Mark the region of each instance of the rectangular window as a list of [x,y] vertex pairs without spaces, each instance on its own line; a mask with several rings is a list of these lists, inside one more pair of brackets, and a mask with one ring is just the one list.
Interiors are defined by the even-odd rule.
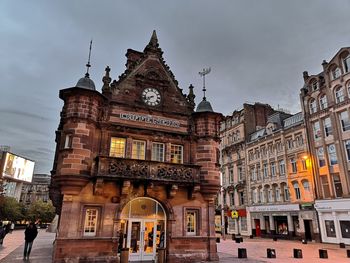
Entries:
[[316,140],[320,138],[321,136],[321,132],[320,125],[319,121],[317,121],[313,123],[313,129],[314,139],[316,139]]
[[153,142],[152,145],[152,159],[153,161],[164,162],[164,144],[162,143]]
[[261,176],[260,165],[258,165],[257,164],[256,169],[257,180],[261,180]]
[[275,190],[275,199],[276,201],[280,201],[280,194],[281,196],[280,190],[281,189],[277,188]]
[[345,141],[345,149],[347,156],[347,161],[350,161],[350,140],[346,140],[348,141]]
[[256,189],[252,191],[252,199],[253,203],[257,203],[257,190]]
[[121,138],[113,137],[111,138],[110,151],[110,156],[113,157],[125,158],[126,139],[125,138]]
[[234,198],[234,193],[231,192],[229,195],[230,195],[230,205],[233,206],[235,205]]
[[198,221],[198,210],[186,210],[186,235],[189,236],[195,236],[197,235]]
[[291,158],[290,160],[291,168],[291,172],[293,173],[297,173],[297,164],[295,158]]
[[284,176],[286,172],[285,169],[285,161],[284,160],[280,160],[279,163],[279,168],[280,176]]
[[332,79],[334,80],[340,77],[341,73],[340,68],[336,67],[338,68],[333,69],[331,72]]
[[170,155],[171,159],[171,163],[183,163],[183,146],[181,145],[173,145],[172,143],[171,147],[171,151]]
[[328,117],[323,120],[323,121],[325,136],[327,137],[333,134],[332,133],[331,119]]
[[262,203],[264,202],[264,198],[263,191],[261,188],[258,193],[259,195],[259,202]]
[[334,187],[334,189],[336,197],[342,197],[343,195],[341,180],[340,179],[339,174],[332,174],[333,181]]
[[274,177],[276,176],[276,166],[275,162],[271,162],[270,166],[272,167],[270,167],[271,171],[271,176]]
[[263,166],[263,176],[264,178],[268,178],[268,167],[267,163],[264,163]]
[[145,150],[146,142],[144,141],[137,140],[133,140],[132,151],[132,159],[146,160],[145,159]]
[[306,160],[305,159],[301,159],[302,167],[303,170],[307,170]]
[[229,168],[229,182],[232,183],[234,182],[234,177],[233,168]]
[[330,193],[329,185],[327,175],[321,175],[320,178],[321,183],[322,187],[322,191],[324,199],[325,198],[329,198],[331,196]]
[[334,222],[333,220],[327,220],[323,221],[325,222],[326,233],[327,237],[336,237],[335,227]]
[[339,221],[341,230],[342,238],[350,238],[350,221],[347,221],[341,220]]
[[247,217],[240,217],[241,229],[241,231],[247,231]]
[[239,192],[239,195],[240,205],[244,205],[244,192]]
[[269,203],[273,202],[272,201],[272,191],[270,190],[268,190],[268,198],[267,198]]
[[96,236],[97,230],[98,211],[98,209],[89,208],[85,211],[84,230],[83,235],[86,236]]
[[318,160],[319,166],[320,167],[322,167],[326,165],[324,154],[324,152],[323,147],[321,147],[317,149],[316,148]]
[[64,149],[67,149],[72,148],[72,138],[73,138],[72,134],[67,134],[65,137]]
[[301,195],[298,183],[296,181],[293,185],[295,191],[295,195],[297,200],[301,199]]
[[290,197],[288,196],[290,196],[288,187],[286,185],[284,188],[284,197],[285,201],[289,201]]
[[344,70],[345,72],[349,72],[350,70],[350,56],[347,57],[343,59]]
[[238,179],[239,181],[243,181],[243,168],[242,167],[238,167]]
[[338,163],[337,160],[336,149],[334,144],[331,144],[327,146],[329,159],[330,163],[330,165],[336,165]]
[[341,125],[343,131],[347,131],[350,130],[350,123],[349,116],[347,111],[342,111],[344,112],[339,113],[339,118]]

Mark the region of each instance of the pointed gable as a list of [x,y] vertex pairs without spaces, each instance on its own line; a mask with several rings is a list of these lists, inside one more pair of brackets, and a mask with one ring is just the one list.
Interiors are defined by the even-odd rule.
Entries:
[[186,96],[178,86],[178,83],[175,78],[169,67],[165,62],[162,56],[163,52],[159,46],[157,36],[154,30],[151,39],[142,53],[128,48],[126,55],[127,59],[125,72],[119,76],[119,80],[112,83],[110,92],[112,101],[119,104],[125,104],[139,108],[146,108],[151,110],[172,113],[181,113],[187,115],[193,113],[193,105],[187,100]]

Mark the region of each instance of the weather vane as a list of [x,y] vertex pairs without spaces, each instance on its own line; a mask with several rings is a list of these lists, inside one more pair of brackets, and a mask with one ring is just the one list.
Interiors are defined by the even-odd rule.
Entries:
[[201,72],[200,70],[199,75],[203,77],[203,91],[204,95],[203,100],[206,100],[205,91],[206,93],[205,82],[205,75],[209,74],[211,72],[211,68],[210,67],[206,69],[204,68]]
[[91,54],[92,42],[92,38],[90,42],[89,52],[88,61],[86,65],[87,69],[86,76],[89,77],[89,69],[91,66],[90,62]]

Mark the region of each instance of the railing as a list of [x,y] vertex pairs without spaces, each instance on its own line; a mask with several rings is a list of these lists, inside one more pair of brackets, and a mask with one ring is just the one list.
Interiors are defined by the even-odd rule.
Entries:
[[99,156],[97,159],[97,177],[106,177],[120,179],[145,180],[162,181],[170,183],[200,183],[199,170],[199,166],[194,165],[167,163],[152,161],[140,160],[121,158]]

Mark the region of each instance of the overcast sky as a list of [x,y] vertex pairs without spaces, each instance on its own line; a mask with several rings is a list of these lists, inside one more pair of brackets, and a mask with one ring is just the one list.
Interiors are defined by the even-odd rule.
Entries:
[[93,39],[90,75],[100,92],[102,85],[102,79],[106,65],[110,65],[112,78],[117,78],[125,69],[125,53],[128,48],[142,51],[149,40],[153,29],[157,31],[160,46],[164,52],[164,57],[186,94],[190,83],[194,84],[197,103],[202,99],[201,79],[198,73],[203,67],[211,67],[212,71],[207,77],[207,97],[215,110],[226,115],[241,107],[244,102],[261,102],[287,109],[294,113],[300,111],[299,91],[303,84],[302,73],[305,69],[311,74],[320,73],[322,60],[330,60],[341,47],[350,46],[350,1],[343,0],[285,1],[281,0],[201,1],[197,0],[155,1],[130,1],[62,0],[58,1],[36,0],[1,0],[0,8],[0,145],[10,145],[12,152],[36,161],[35,173],[49,173],[52,168],[55,145],[55,134],[59,121],[59,114],[63,104],[58,97],[59,90],[74,86],[79,78],[84,75],[88,54],[89,40]]

